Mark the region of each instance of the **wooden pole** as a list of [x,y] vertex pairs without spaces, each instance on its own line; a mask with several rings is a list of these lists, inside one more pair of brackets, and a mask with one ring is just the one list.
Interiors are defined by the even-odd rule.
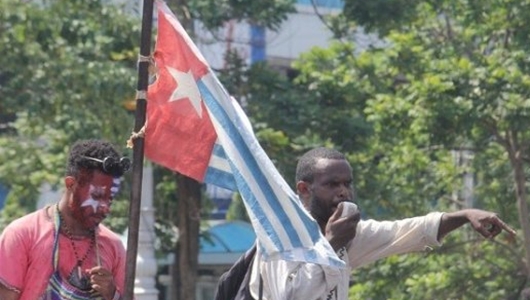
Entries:
[[[125,289],[123,292],[123,299],[130,300],[134,299],[134,284],[135,278],[138,247],[138,240],[140,217],[142,185],[144,154],[144,137],[138,137],[133,139],[133,155],[132,178],[130,203],[126,262]],[[140,47],[140,57],[138,65],[138,74],[137,89],[138,93],[136,101],[134,132],[140,132],[145,124],[146,118],[146,107],[147,103],[146,99],[147,89],[149,82],[149,76],[148,72],[151,43],[151,38],[153,11],[153,0],[143,0],[143,6],[142,23]]]

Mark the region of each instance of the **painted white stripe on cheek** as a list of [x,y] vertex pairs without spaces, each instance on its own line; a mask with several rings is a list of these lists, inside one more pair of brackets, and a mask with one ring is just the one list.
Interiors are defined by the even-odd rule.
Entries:
[[121,183],[121,182],[120,178],[114,178],[112,184],[110,191],[111,193],[111,198],[114,199],[116,195],[119,191]]

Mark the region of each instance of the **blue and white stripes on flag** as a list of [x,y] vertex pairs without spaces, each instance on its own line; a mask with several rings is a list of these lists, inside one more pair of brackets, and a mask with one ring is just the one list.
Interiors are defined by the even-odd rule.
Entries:
[[344,266],[343,262],[337,257],[329,244],[322,235],[318,225],[303,207],[296,195],[281,176],[256,139],[250,127],[248,119],[241,109],[236,101],[231,98],[211,71],[197,82],[198,86],[211,118],[218,137],[213,156],[205,177],[205,182],[231,189],[237,188],[242,197],[261,246],[269,259],[284,259],[294,261],[304,261],[321,264],[339,266]]
[[[181,42],[180,53],[171,53],[171,55],[184,55],[185,59],[177,61],[193,66],[173,66],[181,72],[193,73],[202,101],[207,111],[217,137],[203,181],[225,188],[239,191],[246,207],[265,259],[283,259],[293,261],[301,261],[344,268],[344,262],[339,259],[328,242],[323,236],[317,223],[304,208],[297,196],[279,173],[258,142],[252,131],[249,120],[239,105],[226,91],[209,66],[194,67],[198,64],[205,63],[205,59],[191,40],[176,18],[163,1],[157,1],[160,22],[162,18],[167,19],[180,38],[176,38],[172,35],[165,35]],[[168,59],[167,53],[159,58]]]

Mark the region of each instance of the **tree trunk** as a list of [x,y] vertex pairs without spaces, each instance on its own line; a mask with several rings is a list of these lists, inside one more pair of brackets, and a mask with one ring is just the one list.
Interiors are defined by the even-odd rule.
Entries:
[[[180,174],[176,175],[178,198],[177,226],[179,230],[179,238],[175,252],[175,259],[173,267],[173,285],[176,291],[171,299],[178,300],[195,300],[195,296],[198,267],[200,216],[201,186],[199,182]],[[168,4],[178,17],[180,22],[189,35],[193,37],[193,21],[190,17],[188,10],[187,0],[168,0]]]
[[526,263],[526,272],[527,282],[530,282],[530,265],[529,267],[530,259],[530,224],[528,207],[525,183],[526,182],[523,167],[523,163],[521,159],[518,164],[519,165],[514,166],[515,186],[515,191],[517,200],[517,204],[519,216],[519,219],[523,233],[523,238],[525,251]]
[[175,259],[172,270],[173,284],[175,292],[172,298],[178,300],[194,300],[195,298],[197,276],[199,247],[199,239],[201,199],[201,185],[196,181],[183,175],[177,174],[176,176],[178,195],[178,204],[177,221],[179,232],[179,237],[175,251]]
[[530,284],[530,224],[526,188],[526,177],[524,171],[524,163],[520,149],[514,149],[508,152],[514,172],[515,192],[516,196],[519,219],[523,234],[523,238],[525,253],[525,273],[527,280],[527,284]]

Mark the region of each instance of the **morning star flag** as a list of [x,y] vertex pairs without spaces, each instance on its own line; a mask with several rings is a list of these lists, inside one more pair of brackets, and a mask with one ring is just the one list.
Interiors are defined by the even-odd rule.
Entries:
[[145,133],[145,155],[154,162],[200,181],[239,191],[241,195],[265,257],[271,259],[284,259],[294,261],[303,261],[340,267],[344,266],[320,232],[318,225],[306,211],[295,194],[281,176],[255,138],[248,119],[238,104],[227,92],[218,80],[197,48],[165,3],[157,0],[158,18],[158,33],[154,54],[158,78],[148,89],[147,119]]

